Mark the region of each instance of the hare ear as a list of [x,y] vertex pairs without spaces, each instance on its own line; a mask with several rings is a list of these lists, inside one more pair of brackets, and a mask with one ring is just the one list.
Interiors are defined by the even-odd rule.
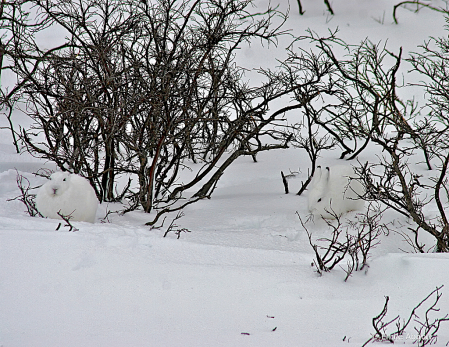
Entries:
[[328,184],[330,175],[330,168],[328,167],[326,167],[326,169],[322,175],[322,182],[323,180],[322,184]]
[[317,185],[317,184],[321,179],[322,172],[321,167],[322,166],[317,166],[310,182],[310,185],[312,188]]

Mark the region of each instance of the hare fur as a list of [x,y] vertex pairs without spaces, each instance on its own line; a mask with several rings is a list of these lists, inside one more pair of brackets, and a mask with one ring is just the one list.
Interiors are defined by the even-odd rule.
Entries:
[[71,174],[67,172],[55,172],[50,176],[50,180],[40,187],[36,196],[36,208],[44,217],[56,219],[61,219],[57,212],[65,216],[70,216],[70,221],[82,221],[94,223],[98,206],[98,201],[95,192],[89,182],[84,178],[76,174]]
[[310,184],[310,188],[308,194],[308,204],[309,210],[313,215],[317,215],[329,219],[333,219],[343,214],[352,211],[364,209],[364,200],[360,198],[364,193],[364,187],[356,178],[357,176],[352,166],[346,165],[337,165],[323,169],[318,166]]

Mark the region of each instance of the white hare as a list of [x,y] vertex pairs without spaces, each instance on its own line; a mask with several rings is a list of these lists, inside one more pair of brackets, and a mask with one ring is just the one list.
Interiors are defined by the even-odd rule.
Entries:
[[338,165],[331,167],[327,167],[323,170],[321,167],[317,167],[311,182],[308,194],[308,207],[310,212],[314,215],[329,219],[332,219],[350,211],[362,210],[364,206],[364,200],[360,199],[364,192],[364,187],[359,181],[355,179],[357,176],[353,168],[347,165]]
[[61,219],[57,212],[65,216],[71,216],[71,221],[84,221],[94,223],[98,205],[98,201],[94,191],[88,180],[78,175],[65,172],[55,172],[50,176],[50,180],[40,187],[37,193],[35,202],[37,210],[45,217],[56,219]]

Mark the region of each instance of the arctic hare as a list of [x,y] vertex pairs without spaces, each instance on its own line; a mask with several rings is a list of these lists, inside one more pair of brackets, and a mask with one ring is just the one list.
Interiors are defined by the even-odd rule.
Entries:
[[35,201],[37,210],[45,217],[56,219],[61,219],[57,212],[65,216],[71,216],[71,221],[84,221],[94,223],[98,205],[98,201],[95,193],[89,182],[84,178],[78,175],[65,172],[55,172],[50,176],[50,180],[47,182],[38,190]]
[[353,168],[348,165],[335,165],[337,166],[328,167],[324,170],[318,167],[312,179],[308,195],[308,206],[311,213],[328,219],[332,219],[345,213],[351,211],[364,209],[364,200],[360,199],[364,192],[364,187],[359,181],[355,179],[357,177]]

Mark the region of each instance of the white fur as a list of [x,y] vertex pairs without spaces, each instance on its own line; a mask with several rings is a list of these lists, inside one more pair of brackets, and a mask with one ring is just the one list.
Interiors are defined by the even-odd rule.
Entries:
[[309,186],[308,193],[308,207],[310,211],[319,199],[323,197],[326,188],[328,183],[329,175],[329,168],[322,169],[320,165],[316,169]]
[[94,223],[98,205],[98,201],[94,191],[88,180],[78,175],[65,172],[56,172],[51,175],[49,182],[47,182],[38,190],[35,201],[37,210],[45,217],[56,219],[61,219],[58,212],[65,216],[72,216],[71,221],[84,221]]
[[358,198],[364,194],[364,186],[357,180],[353,178],[357,177],[352,167],[347,165],[337,165],[326,169],[325,171],[318,167],[311,182],[308,197],[308,203],[309,211],[314,215],[329,219],[335,218],[335,215],[339,216],[350,211],[361,210],[364,208],[364,200]]

